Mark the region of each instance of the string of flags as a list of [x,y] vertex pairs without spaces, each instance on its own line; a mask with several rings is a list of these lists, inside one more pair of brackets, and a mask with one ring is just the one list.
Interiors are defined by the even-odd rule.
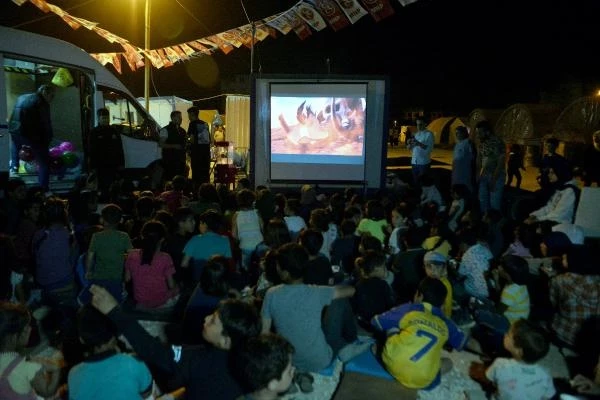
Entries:
[[[202,55],[209,55],[219,50],[226,54],[243,46],[251,48],[254,43],[262,41],[269,37],[276,38],[278,34],[286,35],[293,31],[302,41],[315,33],[329,27],[336,32],[355,23],[368,14],[377,22],[394,14],[390,0],[301,0],[289,9],[261,20],[212,35],[157,49],[145,50],[133,45],[127,40],[100,27],[98,23],[74,16],[57,6],[42,0],[11,0],[20,6],[28,1],[45,13],[51,12],[57,15],[74,30],[83,27],[94,32],[111,43],[117,43],[123,48],[124,52],[104,53],[91,53],[91,55],[103,65],[111,64],[118,73],[122,72],[121,61],[122,57],[133,72],[144,66],[144,56],[147,56],[151,64],[157,69],[169,67],[178,62]],[[404,7],[419,0],[396,0]]]

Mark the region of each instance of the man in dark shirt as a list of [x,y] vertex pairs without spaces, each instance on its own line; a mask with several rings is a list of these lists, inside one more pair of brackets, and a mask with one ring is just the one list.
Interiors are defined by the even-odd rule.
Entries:
[[24,94],[18,98],[10,118],[9,125],[9,130],[12,142],[11,153],[11,172],[17,173],[19,164],[19,152],[22,146],[30,146],[35,160],[38,166],[38,178],[40,186],[46,190],[49,188],[49,167],[48,148],[53,136],[50,111],[50,104],[54,98],[55,94],[55,87],[47,84],[43,84],[38,89],[36,93]]
[[305,268],[304,281],[305,284],[323,285],[333,285],[334,281],[334,276],[329,259],[320,252],[324,240],[322,233],[314,229],[306,229],[301,232],[299,238],[299,242],[302,247],[305,248],[309,255],[309,258]]
[[242,395],[243,391],[238,382],[234,379],[229,367],[229,351],[249,338],[257,336],[261,333],[261,320],[258,312],[253,305],[237,300],[226,300],[219,305],[216,311],[205,319],[202,336],[208,345],[203,346],[165,346],[145,331],[137,321],[123,312],[112,295],[102,287],[94,285],[89,289],[93,296],[92,305],[112,320],[120,331],[128,340],[139,357],[171,378],[173,387],[161,389],[172,390],[185,385],[187,400],[216,399],[233,400]]
[[124,168],[124,154],[121,137],[119,132],[115,127],[110,125],[110,117],[109,110],[105,108],[97,109],[98,126],[93,129],[90,133],[88,150],[90,170],[95,171],[98,179],[98,189],[102,200],[107,200],[110,185],[116,178],[116,173]]
[[185,130],[181,128],[182,116],[180,111],[173,111],[170,115],[171,122],[160,130],[160,145],[162,149],[162,163],[165,170],[165,179],[170,180],[177,175],[181,175],[187,177],[185,173],[186,163],[186,155],[185,151],[187,138]]
[[555,186],[549,181],[548,174],[551,169],[556,170],[568,165],[568,161],[562,156],[556,153],[559,143],[559,141],[555,138],[547,138],[544,143],[545,151],[540,164],[540,174],[537,178],[538,184],[540,185],[540,189],[538,193],[538,203],[541,205],[546,204],[549,199],[555,191]]
[[190,121],[188,131],[191,141],[191,160],[192,178],[196,186],[198,186],[203,183],[210,182],[210,163],[211,159],[210,152],[211,138],[208,123],[199,119],[199,107],[193,106],[187,110]]

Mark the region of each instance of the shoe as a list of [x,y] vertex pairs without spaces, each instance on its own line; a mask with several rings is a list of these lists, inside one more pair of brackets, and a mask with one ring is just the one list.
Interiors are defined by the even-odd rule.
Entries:
[[300,389],[301,393],[312,393],[314,389],[313,385],[314,377],[310,373],[302,372],[297,372],[294,378],[294,383],[296,383]]

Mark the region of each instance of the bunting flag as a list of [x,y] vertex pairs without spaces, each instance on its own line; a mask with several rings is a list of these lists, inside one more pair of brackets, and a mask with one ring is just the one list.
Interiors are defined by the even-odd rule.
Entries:
[[267,24],[268,25],[276,29],[284,35],[287,35],[292,29],[287,18],[285,18],[285,13],[281,13],[274,16],[269,17],[264,19]]
[[332,29],[336,32],[350,25],[350,22],[343,13],[336,2],[333,0],[314,0],[316,7]]
[[362,0],[362,3],[371,15],[376,22],[377,22],[394,14],[394,10],[388,0]]
[[355,0],[335,0],[339,5],[341,9],[349,20],[353,24],[359,20],[359,19],[368,14],[366,10]]
[[285,15],[285,17],[288,21],[290,25],[300,40],[304,40],[313,34],[312,33],[309,27],[305,21],[299,17],[295,10],[289,10]]
[[[290,9],[256,22],[252,25],[248,24],[206,37],[158,49],[144,50],[129,43],[129,41],[102,28],[98,27],[98,23],[70,15],[67,11],[44,0],[11,0],[19,6],[29,1],[44,13],[52,12],[58,16],[74,30],[78,29],[82,26],[96,33],[111,43],[118,43],[125,51],[121,53],[100,53],[91,55],[103,65],[112,64],[117,72],[121,73],[121,55],[133,71],[144,66],[144,54],[155,68],[169,67],[180,61],[188,59],[199,53],[210,55],[219,48],[226,55],[235,48],[239,48],[243,45],[249,48],[258,41],[263,41],[268,37],[277,38],[277,31],[286,36],[292,29],[302,41],[312,34],[312,29],[318,33],[328,25],[336,32],[356,22],[365,15],[369,13],[376,22],[395,14],[389,0],[301,0]],[[397,0],[404,7],[419,0]]]
[[305,2],[301,2],[295,6],[295,10],[299,17],[303,19],[313,29],[318,32],[322,30],[327,26],[325,21],[321,15],[317,11],[314,7],[309,4]]
[[120,53],[113,53],[112,60],[112,64],[115,68],[120,75],[121,73],[121,64],[120,57],[121,57]]

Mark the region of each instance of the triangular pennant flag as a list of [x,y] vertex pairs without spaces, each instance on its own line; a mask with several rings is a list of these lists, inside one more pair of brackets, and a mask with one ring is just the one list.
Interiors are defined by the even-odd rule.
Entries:
[[169,67],[173,66],[173,64],[166,55],[164,49],[158,49],[157,51],[162,62],[164,66],[165,67]]
[[29,0],[12,0],[13,2],[19,6],[20,6]]
[[176,51],[173,48],[169,47],[164,48],[164,49],[167,55],[167,56],[172,63],[176,63],[176,62],[180,61],[180,58]]
[[208,48],[198,41],[197,40],[195,41],[187,42],[188,45],[194,49],[195,49],[205,54],[211,54],[211,52]]
[[353,25],[356,22],[361,18],[366,15],[367,15],[367,11],[355,0],[335,0],[339,5],[341,9]]
[[29,1],[45,13],[51,11],[49,6],[48,5],[45,0],[29,0]]
[[52,4],[46,3],[46,4],[48,7],[49,11],[50,11],[61,17],[65,16],[63,15],[68,15],[64,10],[59,7]]
[[262,25],[255,25],[255,39],[259,41],[262,41],[266,39],[269,35],[269,29],[266,28],[269,28],[261,24]]
[[350,25],[350,22],[341,10],[338,4],[333,0],[314,0],[317,9],[334,31],[338,31]]
[[312,33],[309,27],[304,20],[301,19],[294,10],[289,10],[285,15],[291,26],[294,31],[301,40],[305,40],[307,38],[312,35]]
[[239,39],[238,35],[233,29],[216,35],[225,42],[230,44],[238,48],[243,44]]
[[186,56],[188,56],[188,57],[195,53],[196,51],[186,43],[183,43],[179,45],[179,46]]
[[234,48],[232,45],[224,41],[217,35],[212,35],[207,38],[209,41],[215,43],[221,50],[224,54],[229,54]]
[[90,30],[94,29],[98,24],[98,23],[90,21],[87,20],[82,18],[76,17],[71,17],[74,19],[83,26],[87,29]]
[[394,14],[394,10],[388,0],[361,0],[362,3],[371,15],[376,22],[378,22]]
[[176,52],[179,57],[180,60],[183,60],[188,58],[187,54],[177,45],[171,46],[171,48]]
[[264,19],[267,24],[268,25],[276,29],[283,34],[287,35],[292,29],[284,13],[278,14]]
[[120,56],[121,57],[120,53],[113,53],[112,59],[112,63],[117,72],[120,74],[122,73]]
[[313,6],[305,2],[300,2],[295,8],[296,11],[300,18],[301,18],[315,30],[320,31],[326,27],[326,22]]
[[60,17],[71,27],[71,28],[75,30],[81,27],[81,24],[80,24],[72,17],[68,14],[66,14]]
[[145,53],[153,66],[158,69],[162,68],[165,65],[159,55],[157,50],[150,50],[146,52]]
[[210,40],[207,38],[200,38],[202,39],[198,39],[197,41],[210,47],[211,51],[213,51],[219,48],[219,47],[215,42]]

